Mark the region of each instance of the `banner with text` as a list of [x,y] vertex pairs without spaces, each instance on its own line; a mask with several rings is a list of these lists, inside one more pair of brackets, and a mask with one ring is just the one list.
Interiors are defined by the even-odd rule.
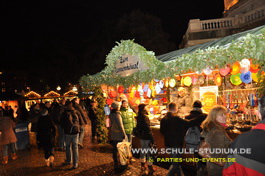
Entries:
[[128,55],[127,54],[122,56],[116,61],[115,68],[115,74],[119,75],[123,77],[128,76],[136,72],[141,71],[148,69],[148,67],[143,64],[139,59],[137,56],[134,56]]

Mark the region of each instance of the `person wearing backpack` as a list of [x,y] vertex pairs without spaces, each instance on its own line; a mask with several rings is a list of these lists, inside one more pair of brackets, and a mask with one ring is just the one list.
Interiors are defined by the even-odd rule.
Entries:
[[61,119],[61,125],[64,130],[65,135],[66,153],[66,158],[65,163],[62,164],[64,165],[71,165],[71,164],[73,160],[73,165],[72,169],[74,169],[78,168],[79,154],[78,147],[80,128],[80,120],[74,107],[73,106],[72,102],[68,102],[66,105],[67,108],[66,109],[64,113],[62,114]]
[[[180,118],[177,114],[177,107],[176,103],[172,102],[169,105],[169,110],[163,119],[161,120],[160,125],[160,131],[164,137],[165,145],[168,148],[181,149],[183,146],[184,137],[187,129],[192,126],[193,126],[197,123],[202,121],[202,119],[187,120]],[[172,162],[172,163],[169,169],[168,176],[172,176],[176,174],[176,172],[178,176],[181,176],[181,168],[179,163],[177,162]],[[181,154],[175,152],[173,153],[172,151],[171,156],[173,158],[181,158]]]
[[[202,130],[200,126],[203,120],[204,122],[205,118],[206,120],[207,114],[203,113],[201,107],[202,109],[202,105],[201,101],[197,100],[193,102],[193,108],[190,112],[189,115],[185,116],[185,119],[191,120],[200,118],[202,120],[200,121],[199,121],[193,126],[189,128],[188,129],[185,136],[185,145],[187,149],[194,149],[194,151],[198,150],[201,143],[201,136],[200,134]],[[199,176],[203,171],[206,166],[204,162],[200,162],[200,161],[194,166],[197,168],[194,168],[196,171]],[[196,158],[201,158],[198,152],[194,152],[195,159]]]

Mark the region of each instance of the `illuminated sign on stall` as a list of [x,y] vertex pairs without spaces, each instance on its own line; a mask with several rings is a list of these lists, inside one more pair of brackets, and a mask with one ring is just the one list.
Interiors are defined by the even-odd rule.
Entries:
[[143,64],[139,59],[137,56],[126,55],[122,55],[116,62],[115,67],[115,73],[123,77],[128,76],[136,72],[148,69],[148,67]]
[[202,108],[205,112],[209,112],[215,105],[217,105],[218,88],[218,86],[208,86],[206,87],[200,87],[200,98],[203,106]]

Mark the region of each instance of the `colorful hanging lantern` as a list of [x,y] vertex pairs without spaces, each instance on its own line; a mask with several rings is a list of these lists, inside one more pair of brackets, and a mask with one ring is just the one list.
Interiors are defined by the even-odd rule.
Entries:
[[214,79],[214,83],[218,86],[221,86],[222,80],[222,78],[220,74],[217,74]]
[[145,92],[147,92],[149,88],[149,85],[147,84],[145,84],[143,90]]
[[190,86],[192,84],[192,80],[191,77],[187,76],[186,76],[183,81],[184,85],[186,86]]
[[249,68],[250,66],[250,60],[248,59],[242,59],[240,63],[240,67],[243,68]]
[[113,103],[113,99],[109,99],[109,97],[106,101],[107,104],[110,105]]
[[235,75],[239,73],[241,68],[240,65],[240,64],[241,63],[237,62],[233,64],[231,72],[232,75]]
[[242,59],[240,63],[240,68],[241,66],[240,72],[243,73],[247,73],[249,71],[250,67],[250,60],[248,59]]
[[250,67],[249,71],[253,73],[256,73],[260,70],[258,65],[256,64],[251,63],[250,66]]
[[156,93],[159,94],[161,90],[159,83],[157,83],[155,87]]
[[196,76],[192,76],[192,84],[195,85],[196,85],[197,81],[198,80]]
[[171,88],[175,87],[176,83],[176,80],[172,78],[172,79],[169,80],[169,85]]
[[140,96],[140,95],[139,91],[136,91],[135,93],[135,97],[139,98]]
[[247,84],[251,82],[252,81],[251,72],[249,71],[245,73],[243,73],[240,75],[240,79],[243,80],[241,81]]
[[148,87],[147,96],[149,99],[152,95],[152,90],[149,88]]
[[160,80],[159,83],[160,88],[162,89],[164,86],[164,81],[162,80]]
[[226,66],[224,67],[226,68],[221,68],[219,71],[219,72],[222,76],[226,76],[231,70],[230,67]]
[[118,97],[117,96],[117,92],[115,91],[110,91],[109,93],[109,97],[112,98]]
[[123,86],[119,86],[118,89],[118,93],[123,93],[124,91],[124,87]]
[[252,73],[252,77],[253,81],[256,81],[254,82],[258,83],[261,75],[257,72],[258,73]]
[[242,82],[241,78],[240,80],[240,75],[242,74],[239,73],[235,75],[231,75],[230,77],[230,81],[233,85],[237,85],[236,86],[241,84]]

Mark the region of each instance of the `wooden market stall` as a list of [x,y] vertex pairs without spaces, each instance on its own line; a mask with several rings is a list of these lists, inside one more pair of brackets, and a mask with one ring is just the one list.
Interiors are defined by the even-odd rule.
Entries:
[[67,99],[71,100],[76,97],[77,97],[78,93],[76,91],[70,90],[61,95],[61,94],[55,91],[50,91],[47,93],[43,95],[40,94],[34,91],[31,91],[25,94],[24,96],[26,99],[25,104],[27,109],[29,110],[32,105],[38,102],[42,102],[49,101],[49,102],[58,101],[62,99]]
[[101,88],[109,106],[114,101],[121,101],[121,99],[127,99],[132,107],[136,112],[138,103],[145,103],[149,104],[150,118],[156,140],[159,140],[159,147],[163,147],[163,140],[159,131],[161,113],[169,102],[179,102],[181,95],[179,94],[185,92],[185,99],[188,103],[181,109],[178,109],[182,118],[190,111],[193,101],[198,99],[202,101],[203,105],[203,110],[207,113],[214,105],[219,104],[226,106],[230,110],[229,121],[229,125],[236,125],[236,128],[231,128],[230,134],[234,138],[239,134],[250,129],[259,120],[256,113],[258,92],[264,83],[260,80],[264,79],[265,61],[264,53],[265,43],[265,25],[254,29],[222,38],[218,40],[195,46],[175,51],[156,57],[153,52],[147,51],[141,46],[130,40],[123,40],[115,46],[106,58],[107,65],[105,69],[95,75],[89,75],[83,76],[80,80],[80,84],[85,91],[90,91],[93,87],[97,87]]

